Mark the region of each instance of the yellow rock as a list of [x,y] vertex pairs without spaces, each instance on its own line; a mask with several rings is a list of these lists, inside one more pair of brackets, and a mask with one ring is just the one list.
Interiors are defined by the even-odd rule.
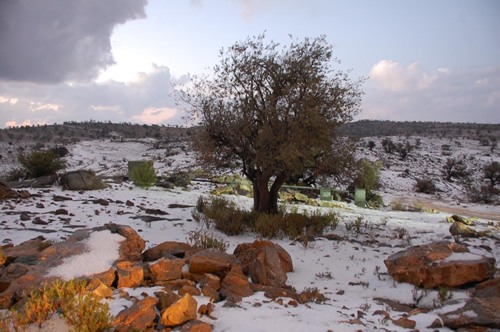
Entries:
[[183,297],[167,308],[162,314],[161,319],[161,323],[167,327],[176,326],[180,325],[188,321],[193,320],[197,318],[197,308],[198,304],[196,300],[187,292]]

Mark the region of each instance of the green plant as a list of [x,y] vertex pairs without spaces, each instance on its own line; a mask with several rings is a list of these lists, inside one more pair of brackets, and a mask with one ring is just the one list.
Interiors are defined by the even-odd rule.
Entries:
[[101,331],[111,327],[112,318],[109,312],[109,308],[107,304],[103,304],[91,293],[85,294],[86,281],[76,279],[69,281],[62,281],[58,280],[50,284],[44,284],[41,288],[32,290],[24,294],[25,300],[23,304],[18,311],[11,311],[12,324],[15,328],[18,326],[22,328],[33,323],[39,326],[53,315],[57,311],[73,326],[75,331]]
[[417,179],[416,182],[415,187],[415,191],[418,192],[428,194],[432,194],[436,192],[438,190],[432,179],[427,178],[423,178],[421,179]]
[[141,164],[135,166],[131,169],[130,174],[130,178],[134,184],[142,188],[148,188],[152,186],[156,183],[156,174],[153,162],[152,161],[148,161]]
[[113,319],[109,311],[109,305],[101,303],[99,299],[91,294],[84,294],[86,295],[76,296],[73,300],[68,302],[63,315],[67,322],[73,327],[71,331],[78,332],[88,332],[103,331],[111,328]]
[[218,238],[214,235],[209,233],[206,231],[199,230],[195,230],[188,233],[188,241],[191,246],[207,249],[212,248],[222,251],[226,251],[228,247],[228,243]]
[[43,151],[33,151],[28,154],[19,154],[18,159],[21,164],[26,170],[26,175],[30,178],[34,178],[54,174],[58,171],[65,168],[66,166],[65,162],[61,159],[52,151],[41,150]]
[[280,230],[284,227],[282,226],[283,220],[283,216],[280,214],[274,214],[260,213],[257,215],[257,219],[255,223],[255,231],[261,236],[267,238],[277,238],[280,234]]

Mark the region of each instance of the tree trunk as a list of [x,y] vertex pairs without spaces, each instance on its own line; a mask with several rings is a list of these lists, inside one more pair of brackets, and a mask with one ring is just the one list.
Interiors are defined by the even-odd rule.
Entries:
[[254,202],[254,210],[261,213],[276,214],[278,211],[278,204],[279,190],[283,184],[286,177],[284,173],[278,175],[270,188],[269,189],[269,184],[270,176],[259,174],[253,182]]

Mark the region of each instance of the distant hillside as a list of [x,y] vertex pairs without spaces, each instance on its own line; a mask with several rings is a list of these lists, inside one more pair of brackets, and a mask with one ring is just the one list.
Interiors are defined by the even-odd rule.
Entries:
[[[117,123],[88,121],[90,122],[66,122],[62,124],[28,126],[0,129],[0,140],[4,142],[31,141],[45,143],[67,144],[83,140],[106,139],[115,139],[154,138],[166,140],[186,140],[197,128],[187,128],[158,125],[143,125],[127,123]],[[429,122],[404,122],[369,120],[362,120],[343,125],[339,130],[341,136],[373,137],[378,136],[410,136],[464,138],[479,140],[483,139],[496,140],[500,139],[500,124],[453,123]]]
[[479,139],[483,137],[490,137],[500,138],[500,124],[490,124],[439,122],[419,122],[415,121],[411,122],[407,121],[403,122],[372,120],[363,120],[349,123],[340,128],[340,134],[343,136],[357,136],[361,137],[376,136],[421,136],[450,137],[458,137],[474,139]]

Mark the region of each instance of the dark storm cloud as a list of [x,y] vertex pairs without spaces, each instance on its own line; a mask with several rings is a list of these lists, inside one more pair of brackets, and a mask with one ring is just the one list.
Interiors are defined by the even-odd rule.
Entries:
[[99,71],[113,63],[111,51],[110,37],[115,26],[130,20],[145,17],[144,9],[148,0],[0,0],[0,79],[46,83],[56,83],[66,81],[86,81],[96,77]]

